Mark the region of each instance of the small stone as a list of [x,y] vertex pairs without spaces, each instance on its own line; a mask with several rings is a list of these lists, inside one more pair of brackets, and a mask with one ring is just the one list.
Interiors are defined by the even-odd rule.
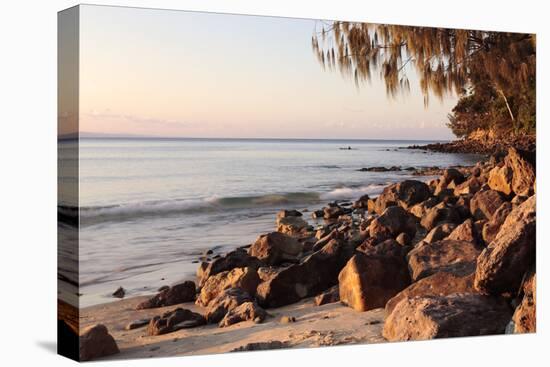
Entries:
[[113,297],[120,298],[124,298],[125,294],[125,292],[124,288],[120,287],[112,294]]
[[282,316],[280,320],[281,323],[292,323],[296,322],[296,321],[295,317],[291,316]]

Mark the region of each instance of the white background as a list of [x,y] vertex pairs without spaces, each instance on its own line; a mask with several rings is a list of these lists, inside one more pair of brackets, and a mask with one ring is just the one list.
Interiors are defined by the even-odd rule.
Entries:
[[[2,1],[0,25],[0,140],[0,269],[1,273],[0,306],[0,364],[5,366],[20,365],[67,365],[74,363],[55,354],[56,320],[56,12],[78,3],[64,0],[30,1]],[[95,4],[104,4],[298,17],[468,28],[537,33],[538,129],[538,278],[537,283],[538,335],[485,337],[363,346],[351,346],[301,350],[228,354],[224,355],[107,362],[111,365],[126,366],[180,365],[193,366],[280,366],[284,364],[330,366],[357,364],[363,366],[392,365],[453,366],[548,365],[549,334],[548,329],[547,289],[549,253],[548,226],[547,164],[549,83],[550,11],[544,8],[545,1],[489,1],[473,0],[447,1],[393,0],[389,1],[301,0],[211,0],[99,1]]]

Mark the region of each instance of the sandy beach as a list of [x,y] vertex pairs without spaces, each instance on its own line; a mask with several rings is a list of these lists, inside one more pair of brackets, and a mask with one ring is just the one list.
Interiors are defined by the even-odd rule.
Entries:
[[[99,323],[105,325],[117,342],[120,353],[105,359],[122,359],[185,355],[197,355],[229,352],[241,347],[245,347],[251,343],[265,343],[280,342],[287,348],[318,347],[345,344],[365,344],[383,342],[382,333],[384,309],[378,309],[361,313],[339,303],[333,303],[320,306],[314,305],[312,297],[291,305],[269,310],[270,315],[262,324],[257,324],[252,321],[241,322],[221,329],[215,324],[182,330],[159,336],[146,336],[146,326],[132,330],[124,330],[127,324],[135,320],[149,318],[180,307],[190,309],[196,312],[205,312],[202,308],[192,302],[161,308],[142,310],[136,310],[136,305],[148,298],[148,296],[131,298],[81,309],[80,314],[81,329]],[[280,322],[283,316],[294,317],[296,321],[288,323]]]

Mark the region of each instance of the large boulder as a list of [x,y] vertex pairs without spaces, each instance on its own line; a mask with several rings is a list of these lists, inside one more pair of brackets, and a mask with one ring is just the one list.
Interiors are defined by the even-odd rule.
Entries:
[[296,302],[305,297],[314,296],[338,283],[338,274],[352,255],[354,250],[352,246],[345,242],[336,240],[332,240],[321,249],[303,259],[301,263],[292,265],[279,271],[267,281],[260,284],[257,289],[257,299],[261,306],[270,308],[282,306]]
[[[303,249],[302,244],[292,237],[288,235],[278,232],[272,232],[260,236],[248,250],[248,254],[260,260],[267,265],[277,265],[283,262],[290,261],[296,261]],[[293,218],[300,218],[298,217],[290,217]]]
[[281,217],[276,220],[277,231],[290,236],[301,236],[313,228],[301,217],[297,216],[287,216],[285,217]]
[[224,271],[228,271],[233,269],[246,267],[257,268],[263,266],[263,263],[256,257],[249,255],[246,250],[242,248],[237,249],[229,252],[223,256],[213,259],[211,263],[206,263],[204,269],[200,268],[197,273],[198,280],[201,287],[209,277]]
[[421,296],[444,296],[456,293],[478,293],[474,290],[473,283],[473,274],[462,276],[458,276],[454,274],[445,272],[439,272],[420,280],[412,284],[396,295],[387,302],[385,306],[386,315],[389,315],[400,301],[406,298],[411,298]]
[[408,257],[409,267],[413,281],[418,281],[418,280],[441,271],[453,273],[457,275],[465,275],[473,272],[476,266],[476,260],[481,250],[472,242],[445,239],[430,244],[423,242],[419,243],[414,249],[409,252]]
[[107,328],[102,324],[97,324],[84,329],[79,338],[79,353],[80,361],[87,361],[119,353],[119,349],[113,337],[109,333]]
[[489,243],[493,241],[500,229],[505,220],[512,210],[512,204],[509,202],[504,202],[497,210],[493,215],[492,219],[488,221],[483,225],[482,232],[482,237],[485,243]]
[[244,268],[237,268],[219,273],[208,278],[201,289],[201,291],[196,301],[196,304],[205,307],[215,298],[225,290],[231,288],[241,288],[251,295],[255,295],[256,287],[261,282],[256,269],[248,267]]
[[399,302],[385,320],[383,331],[383,337],[390,341],[422,340],[440,338],[503,334],[511,316],[510,308],[504,299],[476,294],[455,294],[445,296],[428,296],[409,298],[405,298]]
[[410,284],[410,276],[408,271],[406,262],[400,252],[402,247],[394,241],[389,240],[394,242],[396,247],[394,250],[387,248],[381,251],[376,249],[376,246],[366,253],[358,252],[350,259],[339,275],[339,287],[340,301],[345,304],[360,312],[382,307],[385,305],[388,300]]
[[210,302],[206,310],[205,316],[208,323],[218,323],[225,317],[228,312],[247,302],[253,302],[254,300],[248,292],[240,288],[230,288],[223,291],[215,298]]
[[421,219],[420,223],[426,230],[430,231],[440,224],[447,223],[457,224],[461,223],[462,219],[456,209],[447,205],[447,204],[443,202],[433,207],[428,209],[427,210]]
[[357,200],[353,203],[352,208],[357,209],[368,209],[369,203],[369,199],[370,201],[369,195],[365,194],[366,195],[363,195]]
[[426,236],[423,241],[428,243],[432,243],[443,239],[449,236],[456,227],[456,224],[450,223],[444,223],[438,225],[431,230]]
[[267,316],[267,312],[259,306],[254,302],[245,302],[227,312],[223,319],[219,323],[219,327],[225,327],[241,322],[251,320],[255,322],[260,323],[264,321]]
[[529,195],[533,192],[535,183],[535,166],[534,157],[530,157],[528,153],[521,151],[521,152],[514,148],[509,148],[508,153],[504,160],[505,164],[510,167],[513,173],[512,184],[512,190],[517,194],[525,194]]
[[409,213],[401,207],[397,206],[393,206],[387,208],[382,214],[371,222],[369,229],[370,236],[379,239],[394,238],[401,233],[406,233],[411,237],[415,236],[417,224],[417,220],[415,216]]
[[147,335],[153,336],[157,335],[161,335],[183,329],[200,326],[206,324],[205,318],[201,315],[187,309],[177,308],[177,309],[163,313],[162,315],[152,318],[149,323],[147,329]]
[[467,194],[474,194],[478,192],[481,188],[483,184],[480,179],[480,178],[473,176],[472,176],[462,183],[458,185],[454,188],[454,194],[457,196]]
[[464,241],[470,242],[475,244],[479,244],[481,236],[474,223],[471,219],[467,219],[461,224],[456,227],[449,235],[447,239],[453,240]]
[[493,190],[478,191],[472,198],[470,202],[470,211],[473,217],[477,220],[484,219],[491,220],[494,214],[497,210],[505,201],[505,200],[500,192]]
[[494,168],[489,172],[488,183],[489,187],[493,190],[499,191],[505,195],[509,195],[513,192],[512,188],[513,174],[512,168],[507,165],[502,165]]
[[376,213],[381,214],[389,207],[399,205],[405,208],[409,208],[414,205],[424,201],[432,195],[428,185],[423,182],[415,180],[406,180],[389,186],[388,185],[377,198],[375,202],[374,209]]
[[455,185],[456,185],[460,184],[465,181],[465,177],[464,176],[458,169],[454,168],[448,168],[443,171],[442,179],[443,183],[444,181],[447,185],[454,181]]
[[153,297],[145,301],[138,304],[136,308],[137,310],[153,308],[162,307],[188,302],[194,301],[196,296],[196,290],[195,283],[191,281],[185,281],[185,282],[166,288]]
[[477,260],[477,264],[475,280],[475,287],[481,291],[492,294],[498,294],[506,292],[517,293],[524,275],[535,261],[536,243],[536,199],[534,195],[517,207],[513,209],[504,222],[494,240],[483,251]]
[[514,333],[536,333],[536,272],[529,272],[526,277],[522,289],[523,293],[523,297],[521,302],[515,311],[512,319],[514,323]]

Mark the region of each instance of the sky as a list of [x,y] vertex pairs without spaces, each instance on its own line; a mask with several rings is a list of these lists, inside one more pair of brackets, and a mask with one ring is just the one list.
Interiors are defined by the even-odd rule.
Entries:
[[412,91],[395,99],[387,97],[384,84],[376,72],[370,83],[357,88],[353,82],[336,71],[323,70],[311,49],[311,37],[320,23],[314,20],[98,6],[80,6],[79,130],[83,133],[176,137],[271,138],[431,139],[444,140],[453,138],[446,125],[447,115],[456,103],[456,96],[440,101],[433,97],[426,109],[414,70],[407,69]]

